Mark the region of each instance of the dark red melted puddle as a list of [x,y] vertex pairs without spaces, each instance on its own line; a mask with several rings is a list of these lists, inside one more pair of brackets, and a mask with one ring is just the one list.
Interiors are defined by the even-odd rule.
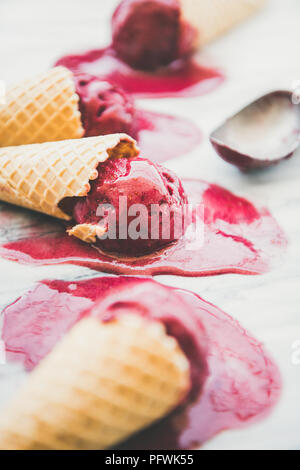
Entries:
[[44,265],[71,263],[114,274],[141,275],[170,274],[189,276],[215,275],[224,273],[259,274],[266,272],[280,256],[286,246],[285,236],[275,220],[266,209],[258,209],[245,199],[236,196],[221,187],[197,180],[182,180],[191,205],[195,207],[202,202],[205,212],[204,237],[194,240],[190,238],[188,229],[183,239],[153,254],[135,258],[120,258],[115,255],[102,252],[98,249],[66,234],[64,224],[54,219],[3,204],[0,214],[0,256],[23,264]]
[[[182,409],[175,411],[172,415],[126,442],[121,448],[128,449],[186,449],[199,446],[219,432],[226,429],[240,428],[266,415],[278,400],[280,389],[280,378],[277,368],[265,353],[261,345],[246,332],[237,322],[214,306],[192,293],[177,289],[172,289],[188,304],[206,330],[209,347],[208,363],[209,375],[203,390],[194,401]],[[146,281],[141,279],[118,277],[111,278],[104,277],[87,280],[69,282],[61,281],[43,281],[4,310],[2,337],[6,344],[8,360],[20,360],[27,369],[32,369],[54,346],[57,342],[78,320],[85,309],[92,306],[96,299],[108,293],[110,289],[114,289]],[[203,335],[202,326],[200,331],[194,333]]]
[[154,162],[161,163],[169,159],[179,157],[190,152],[199,145],[202,140],[202,134],[199,128],[193,122],[186,119],[152,112],[144,110],[137,110],[135,117],[134,127],[132,134],[136,139],[141,150],[141,154],[146,156]]
[[66,67],[76,73],[87,73],[98,77],[108,81],[122,88],[128,93],[140,98],[171,97],[190,97],[202,95],[216,88],[224,79],[222,73],[214,69],[201,66],[195,59],[181,59],[174,62],[167,67],[160,69],[154,73],[148,73],[141,71],[135,70],[116,57],[115,53],[111,46],[107,48],[98,50],[92,50],[82,54],[66,56],[57,61],[56,65],[61,65]]

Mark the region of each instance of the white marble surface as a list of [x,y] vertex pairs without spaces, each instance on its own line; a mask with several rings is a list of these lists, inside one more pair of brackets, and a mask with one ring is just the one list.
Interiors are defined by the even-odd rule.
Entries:
[[[178,277],[160,276],[157,280],[172,285],[193,290],[235,317],[260,340],[264,343],[279,365],[283,379],[283,391],[281,401],[270,417],[258,424],[242,431],[224,432],[205,445],[205,449],[300,449],[300,364],[292,364],[293,344],[300,339],[300,164],[300,152],[292,159],[275,168],[247,176],[219,159],[208,143],[207,136],[223,119],[263,92],[282,87],[291,88],[293,82],[300,79],[300,0],[271,0],[266,10],[244,25],[209,47],[202,54],[202,60],[222,67],[228,78],[224,85],[211,94],[195,99],[166,99],[158,101],[143,101],[143,106],[155,110],[192,117],[205,132],[205,141],[197,150],[168,165],[182,176],[197,176],[222,185],[237,193],[269,207],[288,235],[289,247],[283,262],[271,272],[262,276],[247,276],[231,275],[193,279]],[[116,0],[0,0],[0,79],[11,82],[48,68],[56,58],[65,53],[105,45],[109,40],[109,17]],[[10,302],[37,280],[45,278],[62,278],[95,275],[94,271],[73,266],[31,267],[0,260],[0,306]],[[4,400],[22,377],[6,366],[0,366],[0,399]]]

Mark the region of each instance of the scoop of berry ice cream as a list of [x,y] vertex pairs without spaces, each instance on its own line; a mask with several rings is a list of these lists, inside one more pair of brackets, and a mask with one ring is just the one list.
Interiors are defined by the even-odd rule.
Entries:
[[189,362],[190,366],[190,387],[181,404],[186,404],[190,401],[194,400],[201,391],[209,373],[207,363],[207,359],[209,352],[209,344],[208,337],[199,315],[195,311],[182,297],[178,295],[175,289],[160,285],[151,281],[131,278],[129,285],[125,283],[124,286],[120,285],[116,288],[111,290],[108,294],[99,300],[91,309],[84,312],[83,316],[94,316],[105,322],[109,322],[123,315],[137,315],[150,320],[160,322],[165,326],[167,334],[175,338]]
[[187,201],[183,187],[178,177],[168,170],[146,159],[138,157],[134,158],[112,158],[99,166],[99,177],[91,183],[91,190],[86,197],[76,199],[72,212],[74,220],[79,224],[101,224],[106,233],[103,238],[97,240],[97,245],[103,250],[130,256],[139,256],[156,250],[178,239],[183,233],[183,216],[184,205]]
[[79,97],[79,107],[81,114],[82,123],[85,130],[85,137],[87,137],[117,133],[126,133],[130,134],[134,118],[135,108],[132,99],[122,90],[96,77],[85,74],[76,74],[74,76],[76,91]]
[[193,27],[188,24],[182,19],[181,10],[181,6],[179,0],[123,0],[115,11],[112,20],[112,24],[113,46],[118,56],[124,61],[133,67],[141,69],[150,70],[166,65],[175,60],[192,52],[195,44],[196,32]]

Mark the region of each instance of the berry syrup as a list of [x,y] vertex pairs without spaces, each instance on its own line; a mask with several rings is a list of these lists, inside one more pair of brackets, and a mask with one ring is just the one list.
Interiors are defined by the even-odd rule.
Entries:
[[[203,386],[191,392],[193,399],[177,408],[173,413],[153,426],[135,436],[121,446],[122,449],[186,449],[199,447],[222,430],[242,428],[265,416],[277,402],[279,396],[281,384],[277,368],[259,343],[248,334],[237,322],[217,308],[191,292],[170,288],[164,288],[170,290],[170,294],[179,297],[187,307],[186,314],[191,315],[197,320],[193,333],[195,341],[201,342],[203,338],[203,327],[206,334],[207,349],[206,358],[208,375]],[[7,357],[9,361],[21,361],[27,370],[31,370],[52,350],[55,345],[82,316],[85,311],[93,306],[96,300],[112,294],[116,298],[116,292],[127,288],[134,293],[137,285],[146,282],[153,286],[153,308],[156,312],[155,294],[160,285],[153,280],[123,277],[102,277],[81,281],[44,281],[39,283],[3,311],[2,316],[3,323],[2,336],[7,348]],[[188,353],[189,361],[193,361],[193,348]],[[181,323],[184,325],[184,315]]]
[[195,208],[202,204],[204,208],[203,237],[193,239],[188,228],[182,238],[158,251],[143,256],[129,257],[120,256],[106,252],[67,235],[64,223],[55,219],[4,204],[0,204],[0,256],[23,264],[40,265],[49,265],[70,263],[113,274],[142,275],[171,274],[169,275],[199,276],[229,273],[250,274],[261,274],[268,271],[284,251],[286,246],[286,238],[276,221],[266,209],[259,209],[246,199],[236,196],[222,187],[197,180],[182,180],[190,204]]
[[224,77],[220,71],[200,65],[195,58],[190,57],[176,60],[169,65],[152,72],[148,72],[134,69],[117,57],[113,47],[108,48],[92,50],[82,54],[64,56],[56,62],[56,66],[60,65],[66,67],[74,73],[87,73],[107,81],[121,88],[127,93],[139,98],[190,97],[200,96],[214,90],[224,81]]

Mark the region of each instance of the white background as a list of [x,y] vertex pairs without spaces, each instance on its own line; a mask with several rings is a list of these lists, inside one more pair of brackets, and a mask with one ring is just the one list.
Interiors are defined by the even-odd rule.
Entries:
[[[167,164],[181,176],[199,177],[217,183],[260,204],[267,205],[284,229],[289,239],[288,253],[281,264],[269,274],[261,276],[248,276],[230,275],[202,278],[188,278],[161,276],[156,279],[167,284],[193,290],[235,317],[260,340],[264,343],[279,365],[283,378],[282,399],[270,417],[258,424],[242,431],[224,432],[205,445],[205,449],[300,449],[300,366],[292,363],[292,344],[300,338],[300,153],[277,167],[249,175],[242,174],[235,168],[225,163],[214,152],[207,141],[207,135],[227,117],[257,96],[270,90],[283,87],[291,88],[293,82],[300,79],[300,0],[270,0],[268,7],[256,17],[207,48],[200,54],[203,62],[221,67],[228,77],[226,83],[213,93],[194,99],[145,100],[140,104],[150,109],[193,118],[205,133],[205,142],[191,154]],[[107,44],[110,38],[109,19],[117,0],[0,0],[0,79],[12,83],[46,69],[61,55]],[[0,260],[0,307],[12,301],[37,280],[45,278],[70,278],[99,274],[76,266],[28,267]],[[21,378],[16,369],[0,365],[0,400],[4,401]]]

